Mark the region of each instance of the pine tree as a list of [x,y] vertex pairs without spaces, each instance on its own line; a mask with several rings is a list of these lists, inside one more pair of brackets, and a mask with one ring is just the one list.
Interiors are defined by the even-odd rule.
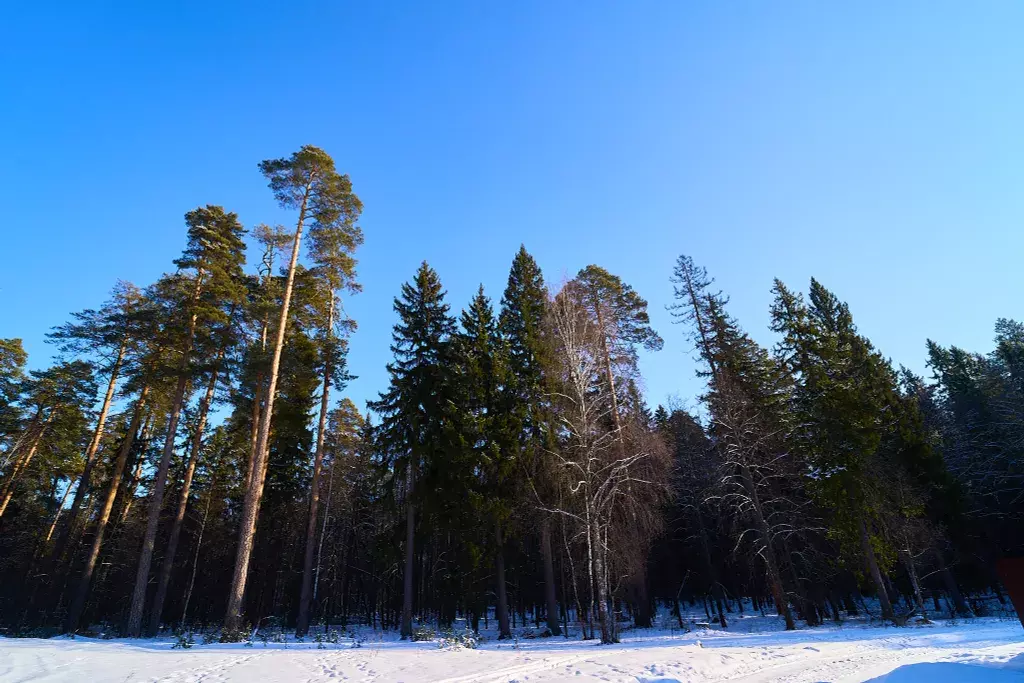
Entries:
[[76,440],[75,434],[84,416],[83,406],[88,406],[96,390],[92,366],[85,361],[78,360],[61,363],[43,371],[31,371],[24,385],[24,395],[21,402],[33,415],[5,456],[10,464],[0,485],[0,518],[4,515],[20,484],[36,457],[47,446],[47,439],[54,440],[64,437],[71,437],[73,444]]
[[7,441],[17,432],[21,417],[20,395],[25,375],[24,370],[27,358],[20,339],[0,339],[0,440],[2,463],[5,468],[14,444]]
[[126,430],[110,473],[110,481],[98,516],[91,546],[74,597],[63,624],[63,632],[71,634],[76,632],[87,599],[107,528],[127,461],[141,427],[150,388],[146,386],[141,391],[133,407],[131,420]]
[[150,570],[169,467],[178,431],[178,424],[190,386],[200,368],[194,359],[206,357],[218,325],[229,324],[229,309],[244,296],[242,268],[245,261],[243,237],[244,230],[236,214],[227,212],[222,207],[209,205],[186,213],[187,244],[182,256],[175,261],[179,273],[167,280],[166,295],[158,298],[164,303],[164,334],[174,339],[172,345],[180,353],[180,361],[167,371],[175,377],[177,384],[170,404],[165,439],[150,498],[147,524],[140,552],[126,631],[130,637],[140,637]]
[[321,149],[306,144],[289,158],[263,161],[259,167],[282,208],[298,209],[298,213],[287,277],[271,359],[266,392],[251,458],[252,477],[247,484],[233,574],[224,623],[224,630],[229,638],[238,633],[242,625],[242,608],[260,501],[263,493],[265,463],[268,456],[268,447],[282,353],[284,347],[293,287],[304,227],[309,223],[311,232],[321,230],[328,231],[338,225],[353,225],[360,208],[358,200],[352,192],[350,179],[336,172],[333,159]]
[[88,355],[97,358],[98,372],[107,374],[108,382],[92,436],[84,454],[84,468],[79,476],[72,503],[65,517],[65,522],[52,550],[53,559],[58,559],[63,555],[68,537],[77,521],[82,504],[90,490],[92,473],[119,378],[134,346],[138,344],[137,331],[134,321],[142,301],[142,294],[133,284],[119,281],[111,298],[100,310],[87,310],[73,314],[75,322],[59,327],[49,335],[49,340],[57,344],[64,354]]
[[315,223],[310,230],[312,260],[326,296],[326,306],[320,306],[318,312],[321,322],[321,350],[323,374],[315,456],[310,497],[310,503],[296,633],[300,638],[308,632],[310,605],[313,598],[313,564],[325,434],[327,426],[330,388],[332,384],[341,390],[347,377],[344,369],[347,350],[347,337],[355,330],[355,322],[349,319],[338,321],[342,316],[336,314],[340,309],[337,291],[344,289],[354,293],[361,289],[355,279],[356,261],[352,255],[363,240],[362,230],[356,224],[362,206],[353,193],[342,220],[331,223]]
[[148,635],[155,636],[160,628],[165,602],[189,499],[193,478],[202,454],[207,421],[220,383],[225,379],[222,375],[228,354],[237,342],[237,320],[241,303],[241,290],[236,290],[227,304],[229,310],[225,321],[218,326],[216,339],[211,339],[216,354],[205,369],[207,376],[205,390],[200,400],[196,417],[189,436],[190,446],[179,494],[179,499],[169,535],[166,548],[158,574],[157,585],[149,620]]
[[[662,349],[663,341],[650,325],[646,301],[618,277],[598,266],[590,265],[580,271],[571,284],[578,291],[580,300],[592,317],[607,389],[606,395],[610,401],[610,416],[620,459],[626,457],[626,418],[620,405],[628,393],[628,381],[637,374],[638,346],[653,351]],[[645,549],[640,549],[634,587],[640,598],[637,605],[640,627],[650,627],[650,607],[647,599],[646,558]],[[646,536],[636,527],[633,538]]]
[[601,358],[611,404],[611,416],[615,432],[622,434],[622,417],[619,407],[623,386],[616,387],[614,367],[622,367],[632,371],[637,362],[639,346],[652,351],[660,350],[663,345],[662,338],[651,328],[647,307],[647,302],[619,278],[598,266],[591,265],[581,270],[573,281],[573,286],[579,289],[581,302],[586,306],[593,318],[600,345]]

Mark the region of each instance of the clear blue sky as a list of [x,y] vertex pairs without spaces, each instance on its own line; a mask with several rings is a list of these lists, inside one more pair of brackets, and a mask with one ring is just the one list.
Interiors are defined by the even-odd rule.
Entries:
[[50,360],[42,335],[72,311],[101,304],[117,277],[146,285],[167,269],[184,244],[183,213],[210,202],[238,212],[246,225],[293,220],[277,209],[255,165],[309,143],[329,150],[363,199],[366,243],[359,255],[364,293],[345,304],[360,325],[351,345],[352,397],[360,404],[385,386],[394,294],[424,258],[437,268],[457,310],[482,282],[497,301],[520,242],[536,256],[551,284],[594,262],[621,276],[650,301],[653,321],[666,340],[664,351],[642,358],[649,398],[654,404],[674,393],[687,400],[699,390],[690,353],[664,310],[673,260],[684,251],[706,266],[732,298],[731,310],[758,340],[773,342],[767,327],[772,277],[803,290],[814,275],[849,302],[861,329],[892,359],[923,371],[925,337],[988,351],[996,316],[1024,318],[1024,4],[1017,2],[815,2],[676,2],[19,3],[6,7],[0,33],[0,201],[5,258],[0,273],[0,337],[23,337],[34,368]]

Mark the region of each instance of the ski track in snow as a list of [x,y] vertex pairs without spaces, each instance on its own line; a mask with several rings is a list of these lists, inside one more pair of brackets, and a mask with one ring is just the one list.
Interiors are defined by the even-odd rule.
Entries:
[[675,683],[735,681],[749,683],[849,683],[924,680],[928,683],[955,681],[1024,681],[1024,629],[1015,621],[980,619],[955,625],[914,626],[903,629],[852,625],[787,632],[777,631],[772,623],[753,619],[731,631],[701,631],[684,634],[655,630],[629,635],[623,644],[611,646],[562,639],[528,640],[518,644],[488,642],[476,650],[439,650],[434,643],[404,643],[391,639],[354,649],[347,644],[321,649],[310,643],[272,644],[268,647],[212,644],[186,650],[172,649],[170,640],[145,641],[74,639],[0,639],[0,683],[250,683],[387,683],[548,683],[555,681],[626,683]]

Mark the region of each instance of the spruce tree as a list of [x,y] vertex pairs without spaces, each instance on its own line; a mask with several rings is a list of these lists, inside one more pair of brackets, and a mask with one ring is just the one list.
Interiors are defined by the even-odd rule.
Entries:
[[897,621],[883,574],[893,559],[881,533],[882,501],[871,493],[876,490],[874,462],[885,454],[884,444],[897,435],[900,424],[891,418],[900,411],[895,372],[866,339],[858,333],[848,307],[813,278],[807,305],[777,280],[774,288],[776,299],[772,310],[774,330],[784,336],[778,347],[798,379],[793,402],[798,415],[797,438],[813,469],[810,489],[831,514],[831,532],[844,548],[857,548],[876,590],[884,619]]
[[729,495],[728,501],[740,516],[748,518],[753,528],[757,552],[764,562],[770,591],[788,630],[795,629],[795,624],[783,584],[783,566],[777,548],[777,525],[771,524],[769,477],[776,477],[775,464],[784,451],[785,421],[780,395],[784,396],[786,379],[781,369],[739,326],[725,311],[726,300],[722,293],[710,290],[713,280],[686,255],[678,257],[672,280],[676,302],[671,308],[677,321],[690,326],[690,337],[705,367],[701,374],[708,378],[708,392],[703,396],[709,410],[710,430],[725,470],[722,480]]
[[395,299],[394,308],[399,317],[392,334],[394,360],[387,365],[390,376],[389,389],[369,406],[382,417],[378,429],[378,442],[389,462],[394,485],[402,494],[406,511],[405,562],[403,577],[402,638],[412,636],[414,550],[416,507],[428,501],[432,491],[418,485],[419,479],[432,469],[442,466],[451,445],[446,415],[451,409],[449,401],[451,391],[448,376],[453,357],[450,340],[455,330],[455,323],[444,300],[445,293],[435,271],[423,262],[412,282],[403,284],[400,297]]
[[[505,409],[510,403],[503,394],[512,390],[507,347],[499,335],[491,303],[481,287],[461,316],[462,331],[456,336],[456,346],[460,408],[467,413],[462,423],[468,427],[464,440],[472,446],[472,466],[480,472],[479,487],[489,524],[494,530],[495,589],[497,600],[496,616],[499,626],[499,639],[511,638],[505,566],[504,529],[512,512],[516,491],[512,475],[520,445],[523,413]],[[477,497],[471,491],[469,499],[470,506]]]
[[[533,257],[521,246],[513,260],[502,299],[499,320],[499,332],[507,350],[503,409],[510,421],[509,427],[516,431],[516,456],[537,486],[551,489],[552,483],[545,467],[544,450],[549,447],[551,414],[544,384],[544,367],[550,363],[548,344],[545,334],[545,320],[549,296],[541,271]],[[540,550],[542,556],[547,629],[553,635],[561,635],[551,540],[551,518],[549,514],[538,510],[540,533]]]

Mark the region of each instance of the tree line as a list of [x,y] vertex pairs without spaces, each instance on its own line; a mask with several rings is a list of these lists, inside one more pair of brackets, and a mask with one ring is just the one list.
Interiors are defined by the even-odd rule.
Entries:
[[[170,272],[144,288],[119,281],[103,306],[78,312],[48,335],[59,353],[51,368],[28,371],[20,339],[0,339],[0,623],[7,633],[72,633],[95,628],[134,637],[187,628],[216,628],[225,641],[245,639],[254,628],[272,622],[304,636],[315,626],[368,625],[414,637],[416,624],[496,626],[502,639],[521,626],[615,643],[623,626],[650,627],[659,608],[682,624],[682,602],[698,603],[724,628],[745,607],[778,614],[789,629],[868,611],[896,625],[937,612],[969,616],[985,608],[973,597],[999,587],[994,561],[1023,550],[1019,527],[1024,509],[1024,325],[1004,318],[996,323],[994,350],[984,355],[928,341],[929,379],[892,365],[856,328],[848,305],[814,279],[806,295],[775,281],[770,321],[778,343],[766,349],[743,330],[705,269],[681,255],[670,278],[676,330],[691,342],[705,387],[692,408],[646,404],[638,353],[662,348],[643,297],[619,277],[594,264],[552,288],[524,247],[513,258],[506,288],[497,304],[481,289],[456,316],[437,274],[425,261],[396,297],[388,387],[362,411],[345,395],[349,339],[357,324],[346,315],[342,298],[359,292],[355,254],[363,239],[360,200],[327,153],[307,145],[290,156],[258,164],[277,202],[294,213],[294,225],[242,227],[237,215],[212,204],[185,213],[186,247]],[[256,266],[247,271],[246,235],[256,251]]]

